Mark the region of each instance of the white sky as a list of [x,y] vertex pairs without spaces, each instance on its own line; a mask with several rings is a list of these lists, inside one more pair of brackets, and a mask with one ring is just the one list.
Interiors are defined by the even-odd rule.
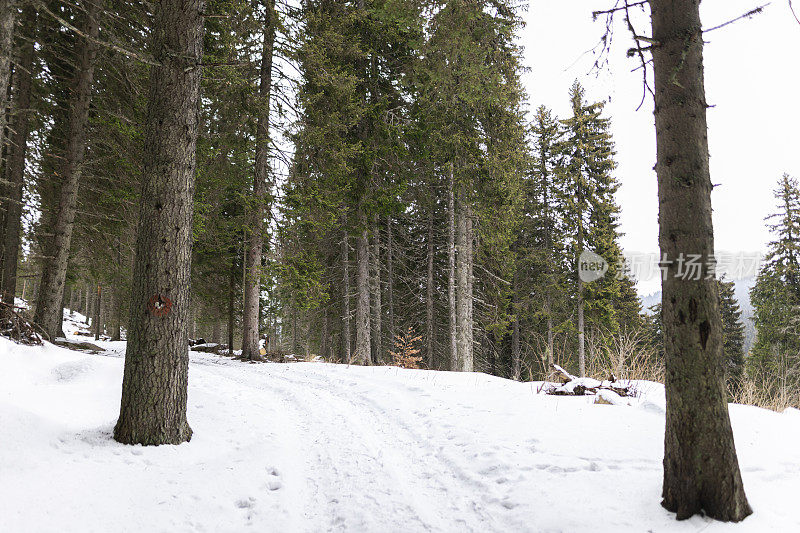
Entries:
[[[791,15],[787,0],[776,0],[761,14],[706,34],[705,67],[707,100],[712,107],[708,112],[712,183],[720,185],[713,192],[715,243],[718,251],[741,252],[764,252],[769,236],[763,219],[775,209],[772,191],[783,171],[800,178],[800,102],[800,26]],[[622,243],[626,253],[654,253],[658,252],[657,191],[655,172],[655,141],[652,97],[648,94],[644,107],[635,112],[642,95],[641,72],[631,72],[639,60],[625,56],[632,42],[619,16],[609,66],[601,72],[590,72],[595,59],[591,52],[581,56],[596,45],[604,30],[603,20],[592,22],[591,11],[611,8],[615,0],[531,0],[521,41],[525,48],[525,62],[530,71],[523,77],[533,110],[542,103],[564,118],[569,112],[567,92],[574,79],[582,81],[591,100],[610,99],[605,112],[611,117],[621,186],[617,198],[621,207]],[[700,5],[704,28],[712,27],[738,16],[763,3],[758,0],[706,0]],[[640,281],[639,291],[646,294],[658,289],[658,280]],[[638,32],[649,36],[649,18],[640,17]]]

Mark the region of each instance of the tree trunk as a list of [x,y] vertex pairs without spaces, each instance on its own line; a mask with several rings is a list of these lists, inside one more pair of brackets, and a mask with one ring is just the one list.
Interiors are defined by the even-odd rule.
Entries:
[[228,354],[233,356],[233,348],[235,325],[235,300],[236,296],[235,283],[237,272],[235,256],[231,258],[231,267],[229,273],[228,307],[227,322],[227,334]]
[[[718,303],[717,285],[713,273],[714,251],[709,163],[702,51],[703,38],[698,0],[652,0],[651,4],[653,37],[658,44],[653,49],[658,191],[659,196],[660,248],[668,269],[662,281],[663,304],[662,313],[666,358],[666,418],[663,496],[662,505],[683,520],[702,512],[712,518],[724,521],[740,521],[752,513],[744,492],[729,417],[723,378],[722,355],[722,329]],[[697,279],[689,279],[679,271],[678,259],[698,257],[703,270]]]
[[76,295],[79,294],[73,285],[69,292],[69,304],[70,314],[74,313],[76,305]]
[[53,338],[61,327],[59,304],[63,298],[63,294],[75,217],[80,176],[85,150],[86,127],[88,119],[95,60],[97,53],[97,44],[91,39],[96,39],[98,32],[97,16],[102,8],[101,0],[90,0],[86,7],[83,31],[89,38],[80,38],[80,47],[77,53],[77,61],[69,105],[67,144],[65,154],[60,170],[61,188],[58,209],[53,226],[53,236],[51,246],[51,252],[44,261],[34,320]]
[[471,328],[469,321],[469,304],[471,297],[469,290],[468,239],[467,216],[463,195],[459,194],[456,204],[456,296],[457,322],[457,361],[455,370],[462,371],[470,371],[468,359],[469,344],[468,333]]
[[512,323],[512,379],[519,381],[521,378],[521,353],[520,330],[520,322],[519,317],[520,313],[519,292],[519,275],[518,270],[516,267],[513,277],[512,300],[512,308],[514,315]]
[[343,232],[341,248],[343,278],[342,293],[342,304],[343,308],[342,313],[342,360],[347,364],[351,363],[350,301],[349,274],[349,251],[348,236],[346,228],[343,223]]
[[387,215],[386,219],[387,229],[387,253],[386,257],[387,267],[387,296],[388,326],[387,335],[389,346],[392,346],[395,333],[394,301],[393,282],[394,278],[393,271],[393,256],[394,256],[392,219],[391,215]]
[[359,235],[357,239],[357,266],[356,277],[357,289],[356,312],[356,344],[353,357],[353,363],[367,365],[371,363],[370,311],[369,276],[369,255],[367,229],[367,218],[361,210],[358,217],[359,227]]
[[383,350],[382,341],[382,324],[381,277],[380,254],[380,237],[378,221],[378,216],[376,213],[373,218],[372,228],[373,238],[371,258],[371,269],[372,273],[371,280],[371,308],[372,312],[371,320],[372,330],[371,335],[372,345],[373,363],[377,364],[381,363]]
[[8,156],[5,167],[6,177],[5,221],[3,248],[2,295],[2,302],[13,305],[16,290],[18,257],[20,244],[22,201],[27,145],[30,123],[30,111],[33,63],[35,52],[33,44],[37,17],[36,10],[28,3],[24,9],[22,19],[22,37],[17,65],[14,72],[13,89],[13,106],[14,114],[10,127],[11,132]]
[[0,147],[4,146],[4,138],[6,127],[6,111],[8,104],[7,99],[11,70],[11,59],[13,47],[14,24],[17,12],[16,0],[0,0]]
[[270,106],[273,53],[275,26],[274,0],[266,0],[263,43],[262,50],[258,109],[258,119],[255,143],[255,166],[253,192],[254,206],[249,226],[250,235],[247,255],[243,310],[243,333],[242,358],[255,359],[260,358],[259,347],[259,314],[261,278],[261,267],[264,238],[264,220],[269,214],[270,209],[269,160],[269,150]]
[[[585,345],[584,300],[583,280],[581,279],[579,271],[577,274],[577,315],[578,343],[579,377],[585,377]],[[582,213],[579,206],[578,223],[577,249],[578,258],[583,250],[583,230]],[[576,258],[575,268],[578,269],[578,259]]]
[[448,327],[450,370],[454,371],[458,370],[459,364],[457,336],[457,323],[456,300],[455,286],[456,282],[456,268],[455,257],[456,253],[455,234],[455,209],[453,165],[451,162],[449,166],[448,183],[448,310],[449,318]]
[[219,344],[221,340],[221,321],[216,317],[213,321],[212,328],[211,342],[215,344]]
[[102,286],[98,283],[96,291],[96,297],[94,309],[94,332],[95,340],[99,340],[101,332],[102,326],[101,315],[102,293]]
[[427,267],[426,290],[426,348],[427,364],[429,369],[435,369],[434,350],[434,267],[433,218],[433,208],[431,207],[428,214],[427,243]]
[[149,99],[145,135],[145,159],[131,303],[120,417],[114,430],[114,438],[123,443],[150,445],[176,444],[189,440],[192,433],[186,418],[188,374],[188,340],[187,323],[189,298],[193,200],[198,128],[203,25],[203,2],[199,0],[161,0],[155,4],[152,52],[159,65],[151,68]]

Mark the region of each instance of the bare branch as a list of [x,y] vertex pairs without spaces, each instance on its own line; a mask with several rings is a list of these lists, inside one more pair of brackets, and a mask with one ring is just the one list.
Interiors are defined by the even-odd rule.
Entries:
[[[703,29],[703,33],[707,33],[724,27],[740,20],[753,17],[755,15],[762,13],[764,9],[772,3],[770,1],[766,4],[762,5],[747,12],[735,18],[723,23],[708,29],[704,30]],[[791,6],[791,0],[790,3]]]

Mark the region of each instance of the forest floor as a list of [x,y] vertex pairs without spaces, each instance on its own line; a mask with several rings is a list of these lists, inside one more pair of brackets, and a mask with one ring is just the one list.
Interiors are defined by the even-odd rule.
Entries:
[[592,397],[560,397],[537,394],[539,383],[520,383],[484,375],[310,363],[251,364],[216,355],[191,352],[188,417],[195,434],[190,442],[177,446],[147,447],[120,445],[110,438],[119,409],[124,343],[98,342],[108,352],[94,356],[48,345],[42,347],[20,346],[0,337],[0,532],[140,531],[405,532],[426,531],[633,532],[800,531],[800,410],[777,413],[736,404],[730,408],[745,486],[755,514],[736,526],[697,517],[679,523],[660,506],[664,415],[663,388],[658,384],[638,382],[641,395],[626,405],[594,405]]

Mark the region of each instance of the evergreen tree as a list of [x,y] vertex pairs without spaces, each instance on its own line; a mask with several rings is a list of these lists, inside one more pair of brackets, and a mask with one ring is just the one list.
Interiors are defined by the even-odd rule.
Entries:
[[[599,334],[616,333],[624,326],[638,326],[640,307],[633,283],[627,276],[619,243],[619,209],[614,196],[620,186],[612,171],[616,168],[609,119],[602,116],[604,103],[586,103],[584,88],[576,80],[569,92],[573,116],[563,120],[564,135],[559,147],[562,160],[559,169],[564,213],[568,234],[573,235],[570,245],[577,316],[579,373],[585,375],[585,322]],[[586,249],[596,253],[609,264],[608,273],[598,280],[585,284],[577,274],[578,258]]]
[[718,284],[720,307],[720,313],[722,322],[723,354],[726,382],[728,390],[734,393],[740,388],[744,367],[744,326],[741,319],[742,312],[735,296],[735,285],[733,281],[727,281],[723,278],[718,280]]
[[751,301],[754,308],[754,319],[757,332],[757,337],[747,362],[749,374],[756,377],[763,373],[785,374],[785,361],[797,359],[800,352],[800,339],[794,326],[794,321],[800,301],[800,249],[800,192],[796,179],[784,173],[774,194],[778,202],[778,210],[766,219],[774,221],[768,227],[777,238],[769,244],[769,250],[751,292]]

